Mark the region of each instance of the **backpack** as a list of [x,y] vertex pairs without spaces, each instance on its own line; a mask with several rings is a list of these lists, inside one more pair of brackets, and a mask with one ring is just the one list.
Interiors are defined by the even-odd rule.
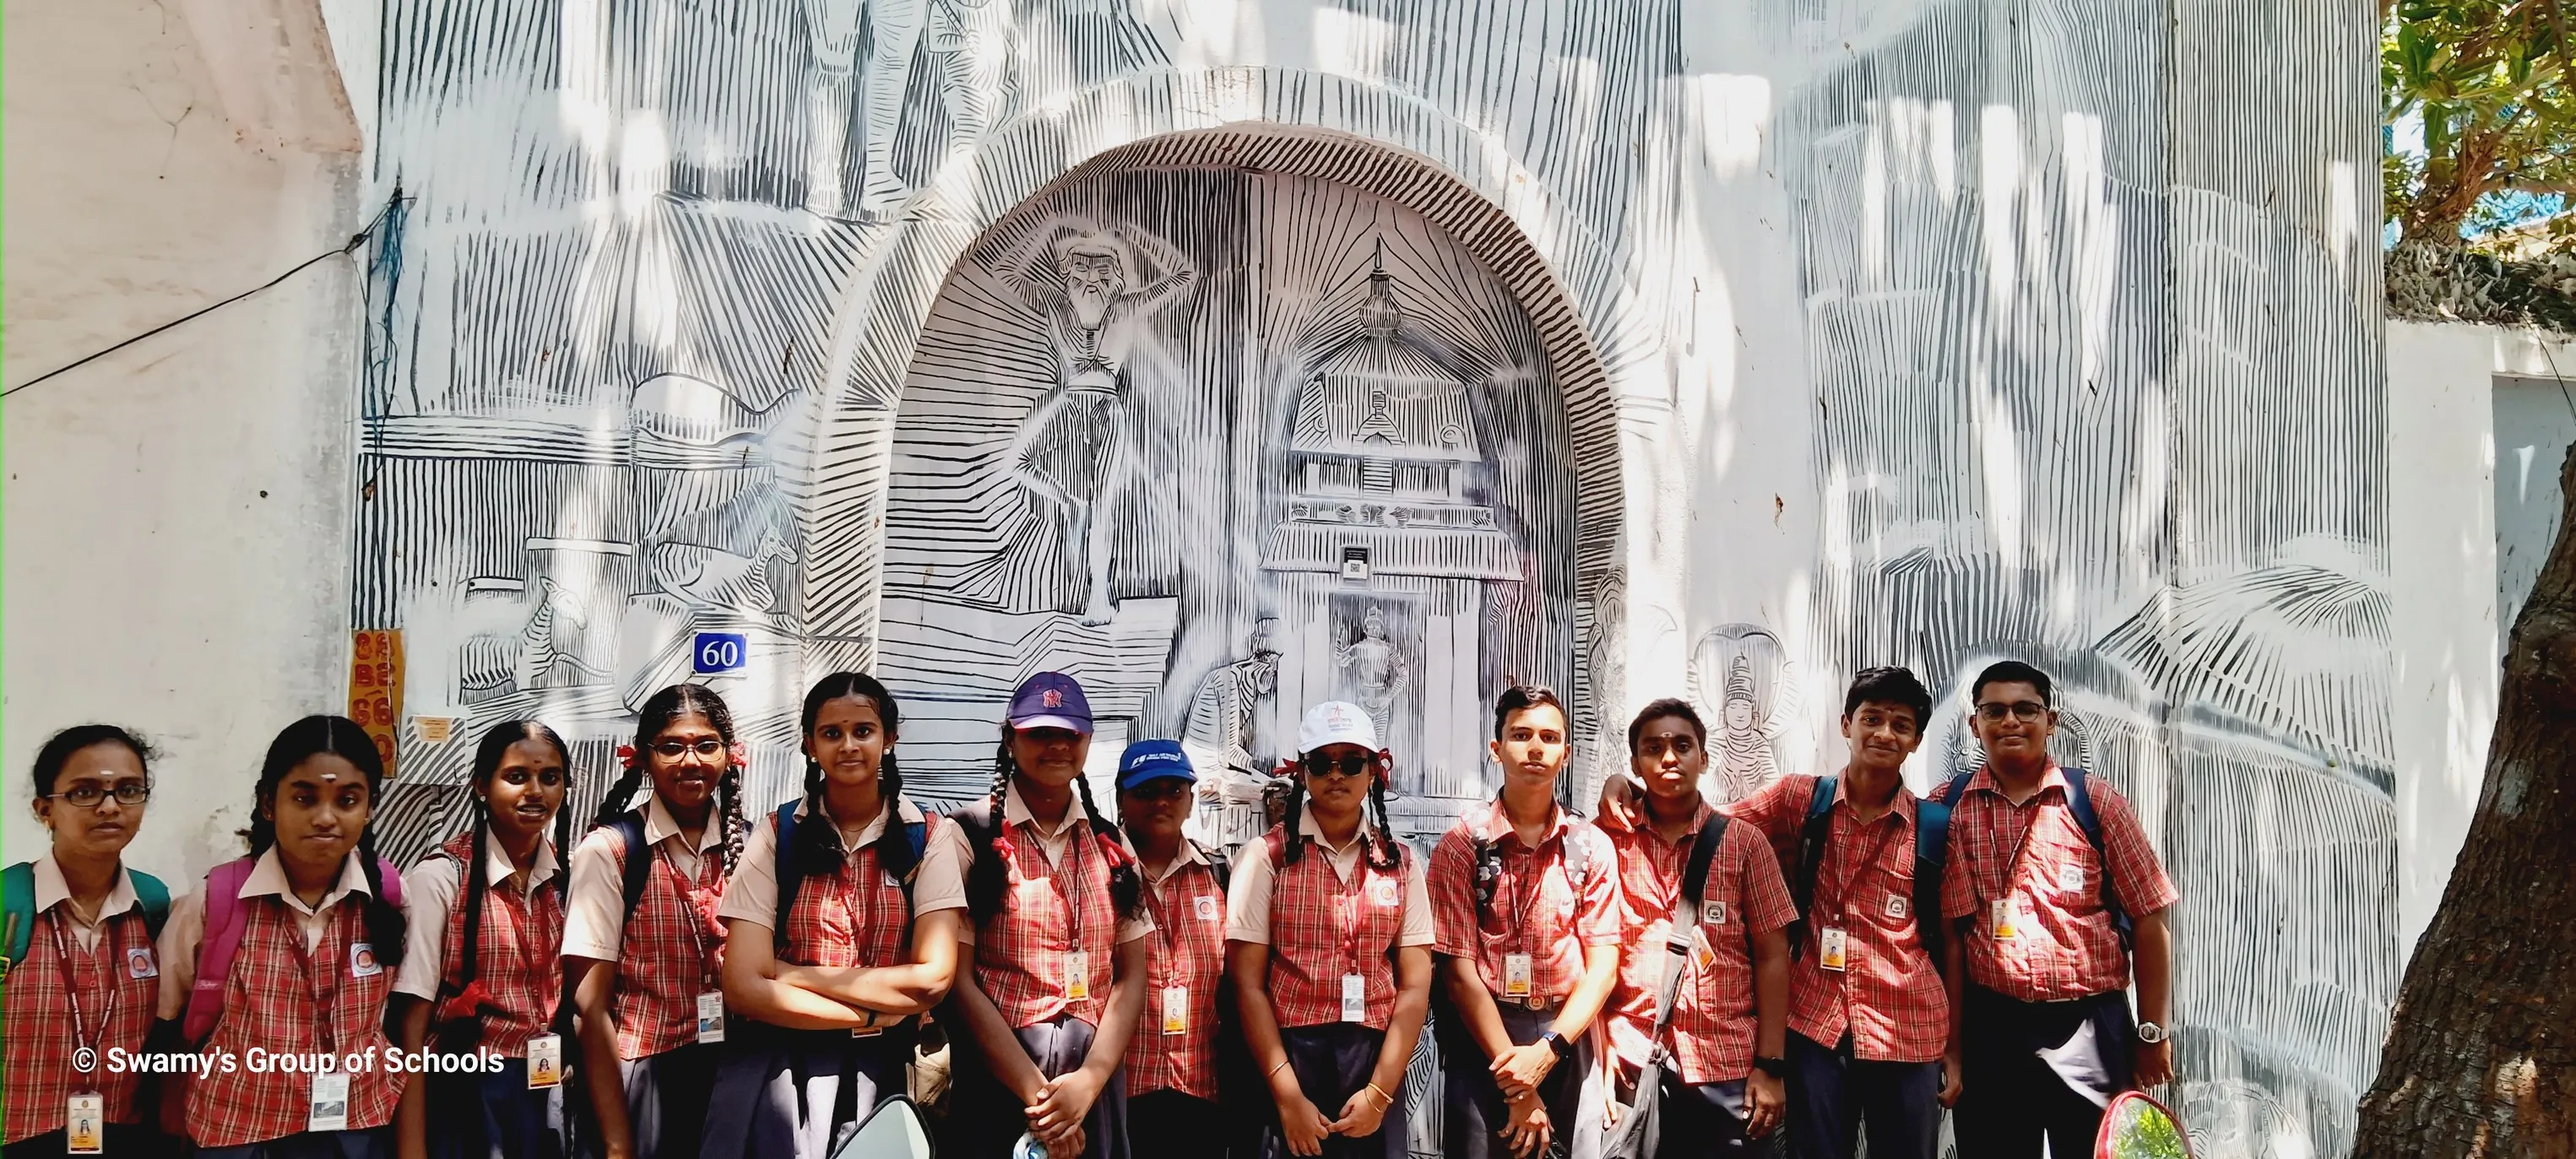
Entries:
[[[1937,971],[1944,961],[1940,895],[1951,809],[1947,803],[1917,799],[1915,823],[1915,860],[1912,896],[1909,901],[1921,945]],[[1791,926],[1790,941],[1792,960],[1803,954],[1806,919],[1813,901],[1831,825],[1831,814],[1839,776],[1826,774],[1815,781],[1801,834],[1798,865],[1791,885],[1798,916]]]
[[[777,902],[773,927],[774,946],[782,957],[786,951],[788,915],[800,890],[805,869],[792,854],[797,825],[796,813],[802,797],[782,803],[775,812],[774,870],[777,888]],[[915,881],[926,849],[927,821],[902,822],[904,838],[912,854],[912,869],[898,880],[909,909]]]
[[[19,862],[0,870],[0,902],[5,902],[5,914],[0,914],[0,980],[4,980],[13,965],[26,960],[35,921],[33,862]],[[155,944],[168,916],[170,900],[166,885],[157,878],[143,872],[126,869],[145,916],[148,931]]]
[[[2099,818],[2090,798],[2086,772],[2079,768],[2061,767],[2066,789],[2066,805],[2102,865],[2100,899],[2125,953],[2133,949],[2134,923],[2116,897],[2101,833]],[[1936,802],[1946,807],[1955,807],[1977,770],[1957,775],[1936,792]]]
[[[191,1044],[203,1043],[212,1034],[223,1012],[223,999],[230,968],[246,928],[241,890],[259,859],[252,854],[216,866],[206,875],[204,934],[197,951],[196,973],[183,1018],[183,1036]],[[385,901],[399,908],[404,905],[400,871],[388,860],[376,858]]]
[[[1476,849],[1474,892],[1477,912],[1480,920],[1493,899],[1494,885],[1499,876],[1502,858],[1499,839],[1477,842]],[[1569,884],[1579,899],[1587,888],[1596,867],[1592,862],[1592,854],[1588,844],[1567,839],[1563,843],[1566,853],[1566,872]],[[1569,833],[1573,827],[1574,817],[1568,813]]]

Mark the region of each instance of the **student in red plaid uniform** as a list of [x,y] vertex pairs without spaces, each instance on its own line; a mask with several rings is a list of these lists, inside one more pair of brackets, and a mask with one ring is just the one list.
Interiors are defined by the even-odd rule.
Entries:
[[1155,928],[1149,937],[1144,1010],[1124,1058],[1132,1159],[1191,1159],[1225,1155],[1232,1128],[1220,1109],[1217,1062],[1224,963],[1224,891],[1210,853],[1182,833],[1194,805],[1196,773],[1178,741],[1155,739],[1132,742],[1121,755],[1117,777],[1121,827],[1145,882],[1142,896]]
[[1694,848],[1717,814],[1701,797],[1706,737],[1704,724],[1688,703],[1670,698],[1649,704],[1629,725],[1630,766],[1647,788],[1634,824],[1601,828],[1617,851],[1623,957],[1607,1018],[1624,1107],[1653,1049],[1656,1010],[1675,918],[1693,923],[1692,948],[1665,1035],[1673,1063],[1662,1078],[1658,1159],[1769,1155],[1787,1105],[1782,1052],[1787,1005],[1788,943],[1786,930],[1797,915],[1773,853],[1757,827],[1727,824],[1712,852],[1697,914],[1686,913],[1685,874]]
[[[1982,1159],[2027,1159],[2046,1145],[2055,1156],[2087,1154],[2108,1100],[2122,1090],[2170,1082],[2170,937],[2164,914],[2179,897],[2126,798],[2100,777],[2058,767],[2047,750],[2057,720],[2049,677],[2026,664],[2005,661],[1985,669],[1972,685],[1972,723],[1987,760],[1947,797],[1954,808],[1941,901],[1963,940],[1968,983],[1959,1009],[1965,1069],[1954,1124],[1960,1153]],[[2134,923],[2136,1022],[2127,999],[2133,959],[2119,928],[2121,911]],[[2085,830],[2075,777],[2098,825],[2100,851]]]
[[1434,935],[1423,863],[1389,831],[1384,795],[1391,754],[1380,747],[1372,719],[1356,705],[1335,701],[1315,705],[1303,719],[1284,820],[1237,855],[1229,899],[1228,950],[1246,1037],[1275,1109],[1265,1154],[1401,1159],[1407,1154],[1410,1114],[1404,1080],[1429,1005]]
[[1514,686],[1498,698],[1492,751],[1504,774],[1498,799],[1469,809],[1435,848],[1427,875],[1443,984],[1452,1007],[1437,1021],[1446,1084],[1445,1153],[1466,1159],[1542,1153],[1554,1139],[1571,1159],[1597,1154],[1606,1101],[1594,1021],[1618,979],[1620,950],[1616,854],[1600,831],[1560,809],[1554,793],[1568,755],[1568,719],[1561,701],[1549,690]]
[[957,811],[929,847],[915,895],[918,912],[965,909],[970,924],[960,935],[973,945],[972,971],[961,971],[941,1016],[953,1042],[951,1145],[968,1159],[1002,1159],[1025,1133],[1034,1136],[1057,1159],[1117,1159],[1127,1153],[1126,1102],[1121,1060],[1146,1005],[1147,937],[1154,927],[1141,902],[1142,878],[1113,825],[1098,813],[1083,773],[1093,725],[1079,682],[1061,673],[1040,673],[1027,679],[1013,695],[997,754],[992,797]]
[[[587,1097],[586,1132],[605,1159],[677,1159],[696,1156],[701,1145],[717,1053],[726,1025],[719,975],[723,934],[713,915],[744,840],[739,781],[743,754],[735,742],[732,718],[721,697],[703,685],[683,684],[662,689],[643,705],[624,774],[605,795],[593,828],[570,857],[562,956],[575,985],[580,1053],[577,1075]],[[626,884],[630,832],[647,862],[631,907]],[[640,807],[629,807],[647,778],[652,791]]]
[[724,1044],[702,1155],[714,1159],[754,1155],[796,1159],[823,1159],[851,1136],[883,1097],[902,1093],[917,1034],[914,1020],[945,996],[954,973],[960,915],[949,909],[913,921],[910,885],[932,822],[904,797],[895,749],[900,722],[896,699],[873,677],[843,671],[819,680],[805,698],[801,718],[807,777],[783,848],[776,812],[755,825],[718,912],[729,928],[723,970],[728,1007],[740,1016]]
[[1841,724],[1849,759],[1834,778],[1821,849],[1802,849],[1822,778],[1792,774],[1724,811],[1767,838],[1783,873],[1796,881],[1810,856],[1816,867],[1809,907],[1791,970],[1788,1058],[1792,1069],[1790,1135],[1800,1155],[1824,1159],[1853,1159],[1864,1121],[1873,1159],[1936,1159],[1942,1108],[1957,1097],[1960,1069],[1948,1006],[1961,976],[1959,939],[1938,939],[1945,965],[1927,952],[1919,922],[1940,920],[1937,914],[1915,914],[1918,800],[1903,784],[1902,765],[1918,746],[1931,708],[1930,694],[1910,671],[1900,667],[1863,670],[1848,689]]
[[[372,842],[371,812],[379,800],[385,771],[375,742],[358,723],[342,717],[314,715],[285,728],[270,745],[255,789],[248,870],[238,889],[239,944],[221,981],[221,1014],[206,1039],[185,1044],[190,1053],[236,1060],[165,1094],[165,1129],[179,1125],[204,1159],[391,1159],[397,1149],[391,1126],[409,1077],[381,1064],[392,1044],[384,1029],[389,994],[406,949],[406,919],[389,894]],[[202,887],[174,905],[160,943],[160,1016],[175,1020],[187,1012],[209,936],[207,889]],[[321,1074],[248,1065],[251,1051],[307,1058],[365,1053],[380,1065]]]
[[145,743],[115,725],[83,725],[58,733],[42,746],[34,763],[33,815],[50,831],[49,853],[8,870],[9,905],[9,945],[23,947],[7,965],[0,1007],[0,1048],[5,1048],[5,1148],[10,1157],[65,1155],[70,1114],[77,1098],[95,1143],[107,1154],[156,1154],[168,1144],[149,1125],[139,1098],[140,1075],[96,1061],[112,1050],[138,1052],[152,1026],[158,984],[153,932],[168,896],[158,880],[123,866],[120,854],[140,830],[151,788]]
[[[568,750],[556,732],[536,721],[509,721],[489,729],[477,746],[469,782],[474,808],[472,828],[442,845],[404,877],[408,943],[393,989],[404,1049],[462,1055],[488,1049],[509,1060],[501,1073],[427,1073],[416,1084],[424,1095],[405,1099],[397,1126],[406,1150],[440,1159],[555,1159],[563,1153],[560,1097],[562,976],[559,963],[563,881],[557,853],[568,837]],[[529,1074],[531,1042],[549,1064],[533,1083]]]

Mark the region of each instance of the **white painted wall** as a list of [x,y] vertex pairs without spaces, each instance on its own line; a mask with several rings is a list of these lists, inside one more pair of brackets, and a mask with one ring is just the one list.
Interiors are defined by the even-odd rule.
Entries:
[[[5,729],[0,729],[0,836],[12,861],[41,850],[44,831],[29,818],[27,768],[46,735],[69,724],[105,719],[137,729],[162,748],[155,798],[131,861],[152,872],[192,875],[238,847],[230,833],[245,821],[249,779],[275,729],[301,713],[345,710],[347,539],[352,522],[350,394],[359,331],[355,258],[334,258],[286,284],[10,397],[5,401]],[[0,377],[12,388],[89,353],[253,286],[345,241],[359,224],[355,130],[346,107],[294,110],[301,144],[229,116],[218,91],[250,92],[279,69],[310,79],[313,42],[212,63],[178,10],[146,0],[27,0],[6,6],[6,349]],[[218,85],[224,68],[252,74]]]
[[2390,400],[2392,610],[2396,664],[2395,728],[2400,869],[2400,944],[2409,954],[2438,907],[2478,797],[2494,725],[2501,663],[2496,560],[2494,385],[2497,376],[2552,377],[2554,368],[2576,368],[2576,344],[2527,332],[2480,326],[2391,322],[2387,330]]

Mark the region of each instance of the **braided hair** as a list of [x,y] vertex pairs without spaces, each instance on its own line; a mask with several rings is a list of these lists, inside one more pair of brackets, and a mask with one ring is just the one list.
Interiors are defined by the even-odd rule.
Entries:
[[[1387,777],[1383,767],[1371,771],[1371,785],[1363,806],[1363,823],[1367,840],[1368,861],[1371,866],[1382,871],[1394,872],[1404,864],[1403,846],[1392,834],[1385,797]],[[1302,760],[1286,779],[1291,783],[1281,824],[1284,838],[1282,859],[1284,864],[1295,864],[1301,857],[1305,843],[1297,829],[1300,813],[1305,804],[1305,775]]]
[[[1019,768],[1011,749],[1012,727],[1005,721],[997,747],[990,804],[995,830],[987,854],[973,858],[967,874],[966,890],[970,916],[979,923],[1001,912],[1013,844],[1009,825],[1003,820],[1005,795]],[[1121,829],[1095,806],[1087,777],[1077,776],[1074,783],[1091,822],[1092,835],[1109,867],[1110,897],[1114,913],[1123,920],[1136,917],[1142,905],[1143,877],[1140,869],[1121,843]]]
[[[453,978],[442,980],[441,994],[462,993],[474,985],[479,975],[480,945],[488,882],[481,869],[488,855],[491,825],[488,796],[472,793],[471,857],[459,870],[464,892],[460,972]],[[469,780],[470,787],[489,787],[512,745],[530,740],[551,746],[564,764],[569,794],[570,758],[568,747],[553,729],[535,720],[504,721],[486,732],[478,744]],[[480,1018],[466,1018],[441,1028],[442,1047],[454,1053],[470,1049],[479,1040]],[[569,834],[569,810],[558,804],[553,821],[555,847],[561,857]],[[560,873],[551,882],[560,897],[567,881]]]
[[368,940],[378,962],[390,966],[402,963],[406,926],[402,909],[387,899],[375,843],[377,826],[372,823],[374,810],[383,805],[384,762],[373,738],[356,721],[337,715],[312,715],[296,721],[279,732],[268,748],[255,789],[251,824],[242,833],[254,858],[276,846],[275,822],[270,812],[276,792],[286,775],[312,757],[328,754],[345,759],[366,777],[371,822],[362,828],[356,852],[370,891],[365,916]]
[[[866,699],[875,707],[888,742],[878,772],[882,799],[889,821],[877,846],[878,863],[897,880],[911,875],[917,859],[909,841],[900,839],[900,831],[893,819],[898,816],[903,784],[894,746],[899,733],[899,711],[895,697],[875,677],[855,672],[836,672],[815,683],[805,698],[800,719],[800,731],[810,743],[822,707],[834,700],[850,696]],[[811,825],[798,828],[791,856],[810,873],[828,873],[837,869],[844,851],[839,848],[836,825]],[[809,751],[805,756],[804,797],[806,810],[810,816],[825,816],[826,774]]]
[[632,755],[619,779],[610,787],[592,822],[593,828],[615,823],[620,816],[634,808],[633,798],[646,779],[651,747],[661,732],[682,716],[703,715],[728,750],[727,764],[717,783],[718,812],[725,842],[721,865],[728,874],[738,858],[745,834],[740,788],[741,768],[729,754],[736,740],[730,709],[715,691],[703,685],[683,683],[666,687],[650,697],[640,709]]

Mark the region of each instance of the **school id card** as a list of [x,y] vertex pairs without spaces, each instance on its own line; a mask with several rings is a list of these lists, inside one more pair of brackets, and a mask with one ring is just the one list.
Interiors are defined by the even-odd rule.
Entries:
[[348,1107],[350,1076],[346,1071],[328,1071],[312,1074],[307,1130],[312,1132],[343,1131],[348,1129]]
[[66,1120],[66,1152],[73,1155],[103,1155],[104,1106],[103,1096],[95,1092],[79,1092],[69,1096]]
[[711,991],[699,994],[696,1005],[696,1041],[700,1043],[722,1043],[725,1038],[725,1009],[722,991]]
[[527,1086],[532,1090],[553,1088],[562,1081],[562,1042],[559,1035],[545,1034],[531,1037],[526,1044]]

